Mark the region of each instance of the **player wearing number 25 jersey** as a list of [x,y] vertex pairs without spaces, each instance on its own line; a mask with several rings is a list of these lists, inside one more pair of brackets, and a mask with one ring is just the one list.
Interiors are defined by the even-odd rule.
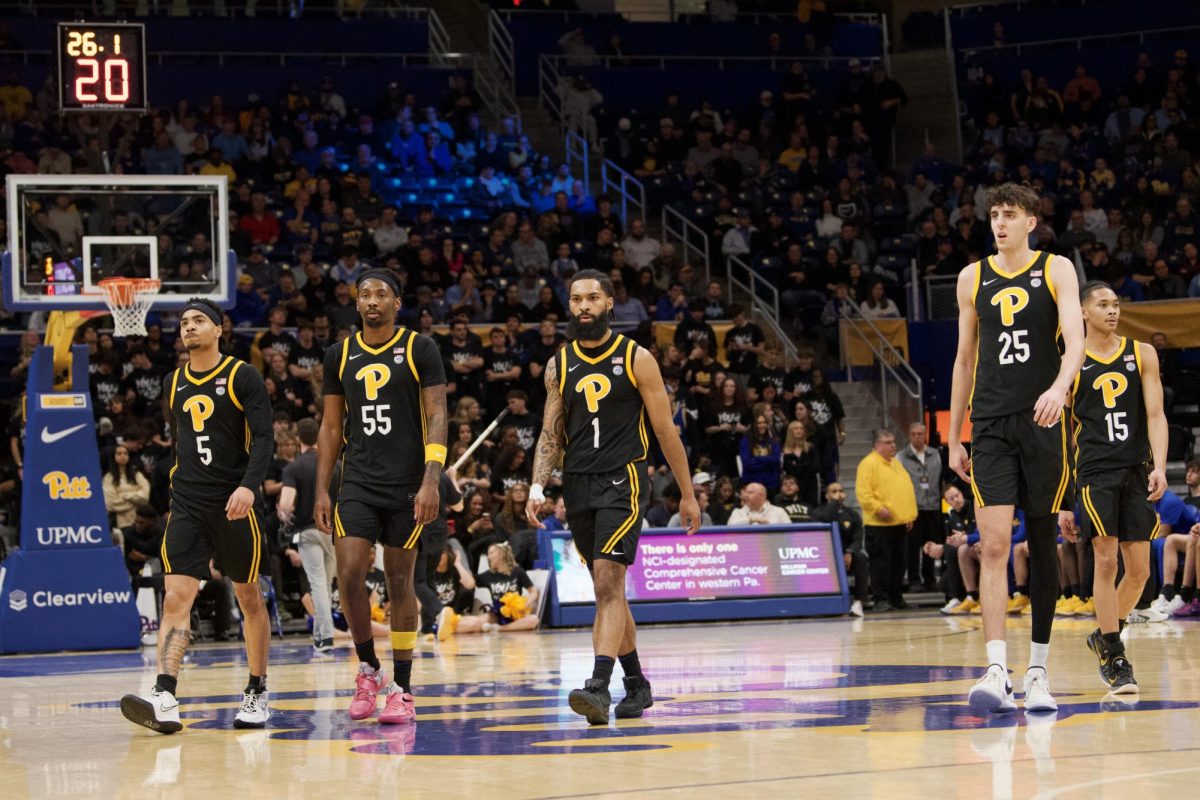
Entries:
[[[989,190],[986,206],[997,253],[964,268],[958,279],[959,335],[951,397],[949,466],[971,483],[981,539],[980,597],[989,670],[972,688],[967,701],[977,713],[1015,710],[1012,687],[1008,680],[1005,623],[1007,607],[1007,566],[1015,507],[1025,512],[1030,559],[1029,596],[1032,614],[1030,660],[1025,677],[1025,710],[1046,711],[1057,709],[1045,670],[1057,595],[1056,522],[1070,525],[1072,502],[1064,405],[1083,356],[1083,327],[1075,268],[1066,258],[1029,249],[1029,237],[1037,226],[1041,199],[1030,187],[1008,183]],[[972,426],[970,460],[960,439],[965,413],[969,406]]]

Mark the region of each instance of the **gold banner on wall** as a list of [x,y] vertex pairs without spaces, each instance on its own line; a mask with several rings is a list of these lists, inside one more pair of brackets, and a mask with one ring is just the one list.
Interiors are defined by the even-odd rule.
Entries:
[[[850,322],[842,319],[840,335],[842,346],[851,366],[871,366],[874,362],[874,354],[866,342],[856,333],[849,330]],[[906,361],[909,357],[907,319],[877,319],[872,321],[882,335],[900,354]],[[858,320],[853,324],[867,336],[875,337],[865,321]]]
[[1118,333],[1148,343],[1153,333],[1160,332],[1166,334],[1168,345],[1172,348],[1200,347],[1200,299],[1163,300],[1122,304]]

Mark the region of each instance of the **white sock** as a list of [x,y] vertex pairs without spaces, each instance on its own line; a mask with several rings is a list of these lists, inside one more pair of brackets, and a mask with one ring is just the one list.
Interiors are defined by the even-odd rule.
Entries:
[[1049,643],[1041,643],[1031,642],[1029,665],[1029,669],[1040,668],[1045,671],[1048,657]]
[[1006,652],[1006,640],[993,640],[986,642],[986,649],[989,665],[997,665],[1006,670],[1007,661]]

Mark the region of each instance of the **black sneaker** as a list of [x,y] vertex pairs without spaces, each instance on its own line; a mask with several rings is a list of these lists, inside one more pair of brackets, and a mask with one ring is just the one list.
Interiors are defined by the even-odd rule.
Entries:
[[573,690],[570,694],[568,699],[571,710],[585,717],[591,725],[606,725],[609,720],[609,707],[612,701],[610,692],[607,687],[602,681],[595,679],[589,679],[584,683],[584,688]]
[[626,695],[617,705],[615,709],[615,717],[621,719],[641,717],[644,710],[653,706],[653,700],[651,687],[648,681],[643,677],[637,677],[633,678],[625,677],[623,681],[626,691]]
[[1131,664],[1123,653],[1119,653],[1110,658],[1107,663],[1103,664],[1100,669],[1101,678],[1109,685],[1111,694],[1133,694],[1138,692],[1139,688],[1135,680]]

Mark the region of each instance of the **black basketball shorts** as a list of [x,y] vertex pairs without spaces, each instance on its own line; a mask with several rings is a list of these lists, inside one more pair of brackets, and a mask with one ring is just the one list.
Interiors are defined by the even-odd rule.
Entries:
[[1035,423],[1032,409],[1008,416],[973,421],[971,460],[972,490],[976,507],[1012,505],[1019,507],[1029,516],[1036,517],[1058,514],[1069,486],[1070,477],[1067,453],[1067,432],[1065,416],[1054,426],[1043,428]]
[[1160,529],[1159,519],[1154,506],[1148,499],[1148,473],[1144,465],[1133,465],[1079,478],[1079,496],[1082,509],[1081,532],[1086,541],[1096,537],[1114,537],[1120,542],[1139,542],[1148,541],[1158,537]]
[[590,567],[595,560],[602,559],[631,565],[635,559],[643,520],[649,504],[650,488],[644,475],[642,462],[634,462],[619,470],[608,473],[571,473],[563,475],[563,497],[566,508],[567,521],[578,551]]
[[200,580],[208,580],[212,577],[209,564],[211,558],[219,570],[236,583],[257,583],[265,553],[265,540],[254,510],[242,519],[228,520],[223,506],[215,506],[210,510],[200,511],[172,501],[160,552],[165,574],[190,576]]
[[353,537],[366,539],[373,544],[381,542],[384,546],[408,549],[417,549],[425,526],[416,524],[414,518],[414,493],[406,493],[407,501],[401,508],[395,508],[365,503],[358,500],[339,500],[335,505],[333,511],[334,538]]

